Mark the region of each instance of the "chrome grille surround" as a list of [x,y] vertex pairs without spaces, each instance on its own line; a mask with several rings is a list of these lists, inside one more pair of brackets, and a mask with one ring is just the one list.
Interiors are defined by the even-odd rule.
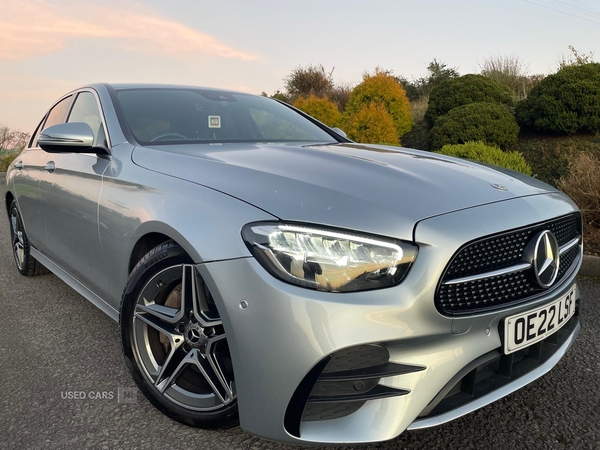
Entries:
[[531,262],[524,259],[524,250],[536,233],[548,229],[556,236],[560,249],[560,263],[557,278],[551,289],[561,284],[562,280],[577,266],[581,251],[581,215],[577,213],[494,235],[484,237],[466,244],[457,251],[446,268],[439,282],[435,297],[435,303],[438,310],[445,315],[467,315],[502,308],[527,301],[547,290],[542,289],[535,280],[531,266]]

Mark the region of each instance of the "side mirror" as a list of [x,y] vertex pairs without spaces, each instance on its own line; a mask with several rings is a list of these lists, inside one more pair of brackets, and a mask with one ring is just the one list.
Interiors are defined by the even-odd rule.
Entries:
[[52,126],[43,130],[38,138],[38,145],[45,151],[51,153],[95,153],[101,155],[110,155],[109,150],[103,146],[94,146],[94,134],[89,124],[82,122],[73,122],[71,123],[64,123]]
[[343,138],[347,138],[347,136],[345,132],[339,128],[337,127],[335,127],[331,129],[337,134],[343,137]]

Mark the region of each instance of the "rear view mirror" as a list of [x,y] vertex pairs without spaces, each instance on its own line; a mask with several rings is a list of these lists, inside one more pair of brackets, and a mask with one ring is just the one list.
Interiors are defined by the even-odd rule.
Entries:
[[87,123],[81,122],[74,122],[55,125],[47,128],[42,131],[38,138],[38,145],[45,151],[51,153],[92,153],[109,155],[111,153],[103,146],[94,146],[94,135],[92,129]]

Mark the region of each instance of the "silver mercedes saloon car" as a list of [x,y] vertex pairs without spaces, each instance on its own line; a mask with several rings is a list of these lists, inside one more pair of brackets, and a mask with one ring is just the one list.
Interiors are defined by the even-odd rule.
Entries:
[[357,143],[288,105],[269,98],[228,91],[186,86],[94,84],[66,94],[49,109],[26,147],[8,169],[6,203],[17,270],[26,277],[52,272],[120,324],[124,359],[137,386],[154,406],[172,419],[201,428],[224,428],[240,424],[244,430],[269,439],[297,444],[335,444],[390,440],[404,431],[440,425],[496,401],[547,373],[562,358],[579,332],[580,299],[576,276],[582,260],[582,220],[578,208],[566,195],[540,181],[505,169],[416,150]]

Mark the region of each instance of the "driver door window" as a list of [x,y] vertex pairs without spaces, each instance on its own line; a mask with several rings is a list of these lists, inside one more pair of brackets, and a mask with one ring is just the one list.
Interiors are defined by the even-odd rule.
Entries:
[[94,135],[94,146],[101,145],[106,146],[104,130],[102,122],[100,109],[93,93],[85,91],[78,94],[68,119],[67,123],[78,122],[83,122],[88,124],[91,128]]

